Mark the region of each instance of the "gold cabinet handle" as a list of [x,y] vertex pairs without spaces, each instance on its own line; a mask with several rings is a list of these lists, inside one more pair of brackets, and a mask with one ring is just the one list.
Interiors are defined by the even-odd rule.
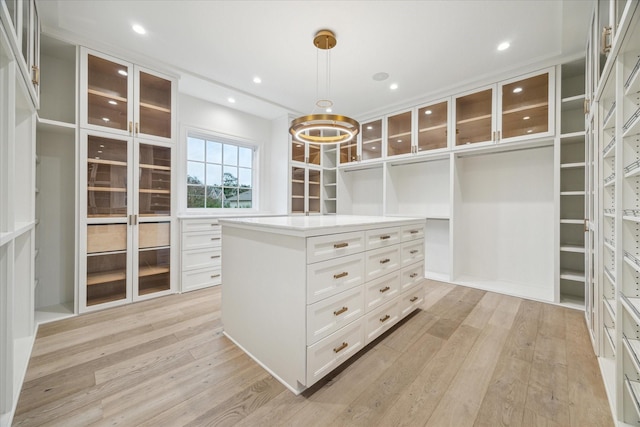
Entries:
[[414,302],[418,300],[418,297],[415,296],[411,298],[410,301],[411,302],[413,303]]
[[418,250],[412,250],[411,249],[410,254],[415,254],[419,252]]
[[416,234],[420,231],[418,230],[410,230],[409,233],[412,234]]
[[383,259],[379,261],[381,263],[379,264],[384,264],[390,262],[390,259],[388,258],[384,258],[386,259]]
[[418,276],[418,275],[417,273],[413,273],[408,277],[413,278],[414,278]]
[[391,287],[387,286],[378,290],[380,291],[378,292],[382,293],[387,292],[387,291],[391,289],[389,288]]
[[343,313],[347,311],[348,311],[348,307],[344,306],[342,308],[333,312],[334,316],[338,316]]
[[346,277],[348,274],[348,272],[344,271],[346,272],[337,273],[339,274],[334,274],[334,279],[338,279],[344,277]]
[[380,322],[384,322],[388,320],[390,317],[390,315],[386,314],[388,315],[386,315],[378,320],[380,320]]
[[33,73],[32,83],[35,85],[39,85],[40,77],[40,70],[38,66],[34,65],[32,65],[32,69]]
[[211,258],[212,259],[220,258],[220,255],[212,255]]
[[587,115],[589,112],[589,99],[585,98],[584,103],[584,115]]
[[214,274],[216,275],[211,275],[212,280],[214,278],[220,277],[220,274]]
[[391,236],[389,235],[382,235],[384,236],[380,236],[380,240],[385,240],[390,239]]
[[128,130],[129,134],[131,134],[133,129],[133,123],[134,122],[130,121],[128,123]]
[[221,239],[218,237],[212,237],[211,239],[212,241],[219,240]]
[[139,133],[139,124],[137,121],[135,124],[135,134],[138,135]]
[[341,243],[337,243],[333,245],[335,249],[343,248],[348,246],[348,244],[347,242],[343,242]]
[[588,219],[585,218],[584,221],[584,232],[588,232],[589,230]]
[[334,353],[337,353],[341,351],[346,348],[347,348],[348,344],[347,342],[343,342],[341,345],[333,349]]

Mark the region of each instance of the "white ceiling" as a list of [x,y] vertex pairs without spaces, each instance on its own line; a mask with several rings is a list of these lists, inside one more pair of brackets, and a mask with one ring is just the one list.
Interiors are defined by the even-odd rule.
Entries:
[[[338,44],[331,52],[331,98],[334,103],[334,113],[362,118],[433,94],[440,93],[511,70],[584,51],[589,15],[593,6],[592,0],[330,1],[305,1],[81,0],[37,0],[44,32],[166,68],[180,75],[180,91],[272,120],[287,113],[308,114],[313,111],[316,99],[317,50],[312,43],[313,36],[319,29],[328,28],[336,33]],[[373,81],[372,75],[384,71],[391,76],[384,82]],[[134,33],[131,27],[136,22],[148,29],[144,36]],[[496,48],[501,41],[509,41],[512,48],[499,53]],[[399,83],[397,91],[388,90],[391,82]],[[255,75],[262,77],[260,86],[252,82]],[[226,102],[229,96],[236,98],[236,104]]]

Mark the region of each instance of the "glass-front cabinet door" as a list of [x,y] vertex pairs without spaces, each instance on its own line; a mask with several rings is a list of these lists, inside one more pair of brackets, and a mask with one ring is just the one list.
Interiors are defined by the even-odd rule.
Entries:
[[410,111],[387,117],[387,156],[393,156],[412,153],[412,112]]
[[417,120],[418,124],[417,139],[417,151],[420,152],[433,150],[447,148],[448,105],[448,101],[445,101],[428,105],[418,109]]
[[291,205],[290,210],[291,214],[317,214],[321,213],[321,187],[322,181],[321,170],[309,168],[293,166],[291,169]]
[[351,140],[340,144],[339,163],[344,164],[354,163],[358,161],[358,144],[356,138],[354,138]]
[[290,210],[292,214],[301,214],[305,213],[306,185],[306,170],[302,167],[291,167],[291,206]]
[[87,174],[86,179],[87,201],[86,210],[88,218],[126,218],[128,214],[128,169],[129,149],[130,141],[126,139],[120,139],[91,135],[86,136],[87,152],[86,164]]
[[159,74],[136,66],[136,94],[135,98],[137,101],[135,105],[134,124],[134,128],[135,136],[141,136],[147,138],[151,138],[168,140],[172,139],[173,133],[173,128],[174,92],[172,87],[173,81]]
[[513,138],[536,137],[552,134],[552,109],[549,102],[552,98],[550,79],[550,72],[547,72],[518,80],[503,83],[499,86],[500,100],[500,121],[499,126],[500,132],[498,140],[503,141]]
[[494,109],[494,89],[492,87],[473,93],[460,96],[455,98],[455,131],[456,133],[455,146],[461,146],[493,141],[494,119],[493,113]]
[[[319,166],[321,163],[321,146],[318,144],[305,143],[292,139],[291,140],[291,161],[295,162],[304,163],[314,164]],[[320,136],[319,132],[317,136]]]
[[382,119],[378,119],[361,125],[361,160],[367,160],[378,159],[382,157]]

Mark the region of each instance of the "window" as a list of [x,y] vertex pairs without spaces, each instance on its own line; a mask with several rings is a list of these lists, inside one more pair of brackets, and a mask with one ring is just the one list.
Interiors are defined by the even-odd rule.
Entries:
[[252,208],[254,204],[252,195],[254,170],[253,172],[254,148],[214,138],[209,138],[190,135],[187,138],[187,208]]

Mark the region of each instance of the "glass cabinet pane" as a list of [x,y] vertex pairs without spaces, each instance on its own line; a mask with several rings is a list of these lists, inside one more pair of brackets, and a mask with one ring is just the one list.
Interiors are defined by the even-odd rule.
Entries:
[[305,193],[306,195],[305,186],[305,168],[294,167],[292,168],[291,183],[291,213],[305,213]]
[[127,213],[127,141],[105,138],[89,135],[87,139],[87,217],[125,217]]
[[340,144],[340,164],[345,164],[355,162],[357,161],[357,142],[356,138],[354,138],[348,142],[344,142]]
[[301,162],[305,162],[305,144],[298,141],[292,140],[291,153],[291,160],[294,161]]
[[30,38],[29,40],[31,25],[30,4],[30,0],[23,0],[22,5],[22,15],[21,38],[21,47],[22,55],[28,65],[29,62],[29,53],[30,51],[29,46]]
[[17,28],[17,18],[18,4],[17,0],[3,0],[3,1],[7,8],[9,13],[9,16],[11,20],[11,24],[13,25],[13,29],[16,30]]
[[362,159],[365,160],[380,158],[382,151],[382,119],[366,123],[361,126],[362,132],[361,140],[362,142]]
[[87,294],[86,306],[89,306],[117,300],[121,300],[126,298],[127,224],[100,224],[100,225],[87,225],[87,274],[86,278]]
[[310,213],[320,213],[320,192],[321,174],[319,170],[310,169],[308,173],[309,178],[308,182],[309,204],[309,209],[308,209]]
[[88,59],[88,91],[87,120],[89,124],[125,131],[128,129],[128,68],[120,64],[89,54]]
[[321,148],[319,145],[311,144],[307,144],[308,146],[308,162],[309,164],[320,165],[321,159]]
[[145,295],[170,289],[170,222],[153,222],[151,223],[140,223],[138,229],[139,229],[138,242],[139,249],[138,262],[138,295]]
[[171,81],[145,72],[139,72],[139,133],[166,138],[171,138],[171,127],[172,123],[171,116],[172,100]]
[[139,205],[138,209],[140,216],[150,216],[171,215],[171,149],[169,148],[146,144],[140,144],[139,171]]
[[501,138],[507,138],[547,132],[549,128],[548,118],[549,106],[549,98],[548,94],[549,84],[549,73],[541,75],[504,85],[502,89],[502,115]]
[[492,141],[492,109],[493,89],[488,89],[483,91],[460,97],[456,99],[456,146],[488,141]]
[[387,122],[387,155],[390,156],[411,153],[411,111],[388,117]]
[[418,110],[418,151],[423,151],[443,148],[447,148],[448,101],[424,107]]

